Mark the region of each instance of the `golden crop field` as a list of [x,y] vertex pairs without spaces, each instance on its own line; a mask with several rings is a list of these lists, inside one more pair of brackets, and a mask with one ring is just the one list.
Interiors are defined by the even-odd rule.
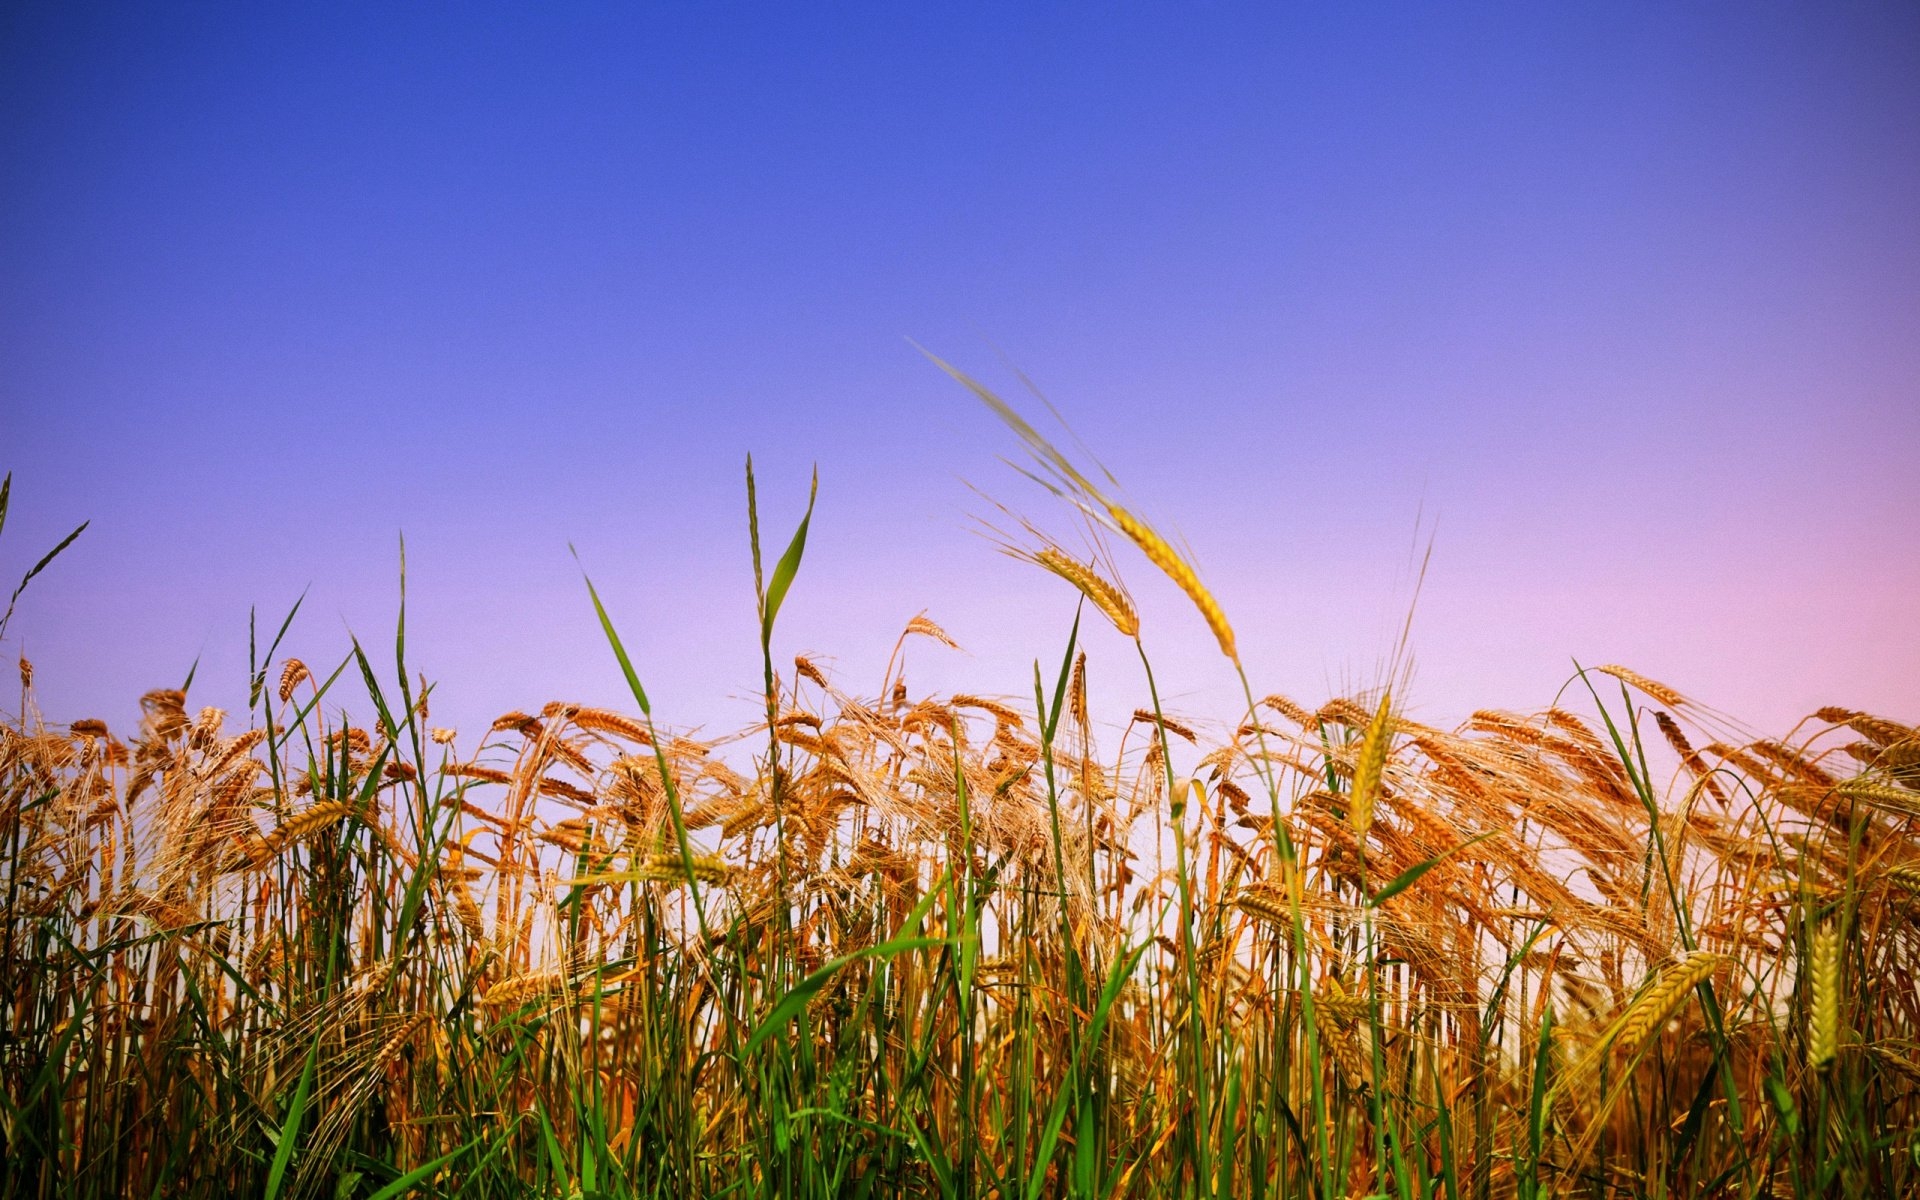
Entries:
[[[766,714],[732,736],[696,739],[659,723],[600,597],[583,588],[634,695],[622,711],[558,702],[501,716],[481,740],[435,726],[431,688],[394,647],[258,647],[246,713],[197,707],[178,689],[147,693],[139,729],[43,721],[23,659],[19,709],[0,731],[0,1196],[939,1197],[1792,1197],[1920,1195],[1920,732],[1889,717],[1835,706],[1764,738],[1625,666],[1592,667],[1551,708],[1485,708],[1454,729],[1406,718],[1397,671],[1363,695],[1270,694],[1241,670],[1231,620],[1185,555],[991,393],[970,383],[1025,441],[1032,469],[1090,529],[1100,553],[1081,555],[1023,525],[1006,546],[1082,593],[1082,620],[1110,622],[1140,653],[1097,662],[1070,638],[1043,679],[1006,681],[1018,699],[916,693],[896,671],[876,695],[849,692],[812,660],[775,658],[775,620],[803,565],[806,534],[755,544]],[[1219,739],[1190,728],[1159,702],[1151,637],[1115,566],[1164,571],[1192,601],[1245,685],[1246,707]],[[1133,713],[1089,711],[1088,673],[1129,680],[1144,700]],[[948,638],[923,617],[900,640]]]

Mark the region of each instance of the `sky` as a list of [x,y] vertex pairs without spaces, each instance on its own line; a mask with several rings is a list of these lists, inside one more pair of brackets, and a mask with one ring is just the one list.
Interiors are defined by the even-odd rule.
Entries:
[[[965,648],[909,647],[909,688],[1030,696],[1034,661],[1058,664],[1076,597],[977,534],[985,492],[1074,544],[1072,514],[1003,464],[1019,444],[917,347],[952,361],[1035,413],[1032,381],[1153,522],[1183,537],[1236,627],[1253,686],[1311,702],[1376,683],[1411,610],[1412,716],[1450,725],[1477,708],[1552,704],[1578,663],[1622,662],[1768,734],[1827,703],[1920,720],[1920,8],[1910,4],[120,5],[10,2],[0,9],[0,461],[14,480],[0,563],[8,584],[82,519],[89,528],[23,595],[0,654],[25,653],[48,721],[100,717],[131,733],[140,692],[196,675],[190,703],[243,709],[250,611],[266,636],[305,595],[282,650],[330,670],[357,635],[389,672],[405,536],[409,662],[437,682],[433,719],[474,734],[497,713],[559,700],[632,706],[580,580],[590,570],[664,721],[720,733],[752,721],[759,671],[742,468],[753,455],[766,538],[776,554],[821,480],[805,561],[774,638],[777,662],[809,652],[850,692],[873,694],[904,623],[923,610]],[[1142,558],[1117,556],[1172,708],[1231,725],[1240,689],[1196,613]],[[1146,698],[1131,646],[1089,626],[1095,703],[1118,719]]]

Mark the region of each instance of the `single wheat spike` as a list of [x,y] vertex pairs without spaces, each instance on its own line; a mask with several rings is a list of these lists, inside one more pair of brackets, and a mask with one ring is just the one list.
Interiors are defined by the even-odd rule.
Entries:
[[1086,690],[1086,669],[1087,657],[1084,650],[1078,653],[1072,674],[1069,690],[1069,709],[1075,725],[1084,732],[1090,729],[1090,718]]
[[1276,927],[1287,928],[1291,926],[1291,916],[1287,908],[1276,894],[1268,891],[1257,891],[1244,889],[1236,893],[1232,903],[1243,911]]
[[1316,1011],[1323,1013],[1343,1028],[1368,1019],[1371,1007],[1365,997],[1350,996],[1337,979],[1329,977],[1324,994],[1314,996]]
[[1356,836],[1364,843],[1370,828],[1392,737],[1389,692],[1383,692],[1375,713],[1368,725],[1356,758],[1351,794],[1350,820]]
[[1107,502],[1106,511],[1120,530],[1136,544],[1154,565],[1162,570],[1193,601],[1216,638],[1224,656],[1238,663],[1234,634],[1220,605],[1200,581],[1197,572],[1158,534],[1119,505]]
[[476,763],[456,764],[446,769],[445,774],[486,782],[505,784],[511,783],[513,778],[509,773],[493,768],[482,766]]
[[954,650],[962,649],[943,628],[922,613],[909,620],[903,632],[903,636],[915,634],[928,637]]
[[494,985],[484,993],[483,1002],[489,1006],[502,1007],[515,1007],[530,999],[556,990],[567,981],[567,972],[558,968],[510,977]]
[[1899,886],[1912,893],[1920,894],[1920,864],[1907,864],[1888,868],[1885,872],[1886,877]]
[[1863,713],[1850,713],[1845,722],[1857,733],[1883,747],[1908,743],[1920,738],[1920,731],[1885,718]]
[[823,690],[829,689],[830,685],[825,675],[807,655],[796,655],[794,662],[797,675],[812,682]]
[[456,879],[446,891],[451,899],[455,917],[470,940],[476,943],[483,941],[485,936],[485,922],[480,908],[464,879]]
[[434,1020],[432,1014],[423,1011],[413,1013],[404,1018],[400,1027],[379,1049],[373,1059],[373,1070],[376,1074],[398,1055],[417,1034]]
[[442,745],[452,744],[458,734],[454,729],[441,727],[437,727],[430,730],[430,738],[435,744]]
[[1729,805],[1728,798],[1712,771],[1691,744],[1675,720],[1666,711],[1656,711],[1655,722],[1660,732],[1689,770],[1724,811]]
[[492,724],[491,729],[496,732],[518,732],[529,739],[538,738],[545,729],[540,720],[522,711],[512,710],[496,719]]
[[1836,1059],[1838,1046],[1840,987],[1840,941],[1838,925],[1828,922],[1815,931],[1811,940],[1810,954],[1811,998],[1807,1044],[1809,1065],[1816,1070],[1828,1068]]
[[84,719],[73,722],[69,727],[71,734],[78,737],[95,738],[105,738],[108,734],[108,728],[105,722],[97,719]]
[[1852,779],[1839,784],[1835,789],[1840,794],[1863,801],[1878,807],[1912,816],[1920,815],[1920,792],[1890,785],[1880,784],[1864,779]]
[[289,658],[284,664],[277,691],[280,701],[284,703],[288,701],[299,684],[310,678],[310,671],[306,664],[298,658]]
[[577,707],[568,718],[575,727],[589,731],[622,738],[640,745],[653,745],[653,736],[644,722],[611,710],[591,707]]
[[1276,693],[1261,699],[1260,705],[1272,709],[1304,729],[1311,729],[1315,724],[1315,719],[1312,714],[1288,697]]
[[294,816],[273,832],[270,840],[273,848],[277,849],[326,828],[340,819],[350,810],[350,805],[341,801],[323,801],[314,804]]
[[[670,883],[686,883],[689,876],[688,862],[679,853],[667,852],[650,855],[636,873],[642,879]],[[734,870],[718,856],[695,854],[690,856],[692,879],[704,883],[725,883],[731,876]]]
[[1613,663],[1595,668],[1598,672],[1612,676],[1637,689],[1657,701],[1670,707],[1679,707],[1685,703],[1684,697],[1673,688],[1645,677],[1627,668]]
[[1315,1025],[1322,1047],[1330,1052],[1342,1076],[1353,1091],[1366,1091],[1368,1086],[1366,1065],[1352,1037],[1338,1026],[1332,1013],[1316,1000],[1315,1011]]
[[1054,546],[1046,546],[1032,555],[1032,561],[1071,583],[1099,609],[1122,635],[1130,638],[1138,636],[1140,626],[1137,612],[1124,591],[1103,577],[1090,565],[1082,562]]
[[1023,720],[1021,714],[1011,706],[999,701],[964,693],[957,693],[950,698],[952,706],[958,708],[975,708],[991,714],[997,721],[1016,726],[1021,725]]
[[1134,711],[1132,721],[1137,724],[1164,726],[1166,731],[1182,738],[1192,744],[1198,744],[1197,735],[1191,727],[1176,719],[1163,714],[1157,715],[1151,710],[1142,708]]
[[1651,1035],[1659,1029],[1688,995],[1726,961],[1725,955],[1696,950],[1685,955],[1648,990],[1630,1006],[1613,1043],[1632,1053],[1637,1051]]

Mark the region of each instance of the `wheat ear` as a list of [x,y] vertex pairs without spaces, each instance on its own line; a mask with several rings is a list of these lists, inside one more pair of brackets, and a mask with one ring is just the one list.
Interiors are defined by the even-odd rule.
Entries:
[[1840,974],[1840,941],[1838,926],[1830,923],[1816,929],[1811,940],[1810,955],[1811,997],[1808,1034],[1808,1062],[1816,1070],[1823,1070],[1831,1066],[1837,1056],[1838,1044]]
[[1120,588],[1097,573],[1091,565],[1084,563],[1053,546],[1046,546],[1032,555],[1032,561],[1071,583],[1097,607],[1123,636],[1130,638],[1137,637],[1140,629],[1137,611]]
[[1224,656],[1238,663],[1235,637],[1222,608],[1201,582],[1194,568],[1158,534],[1119,505],[1107,502],[1106,511],[1119,530],[1135,543],[1153,564],[1160,569],[1193,601],[1216,638]]
[[1351,789],[1350,821],[1356,837],[1364,842],[1371,826],[1391,739],[1390,693],[1383,693],[1375,713],[1368,725],[1357,755]]

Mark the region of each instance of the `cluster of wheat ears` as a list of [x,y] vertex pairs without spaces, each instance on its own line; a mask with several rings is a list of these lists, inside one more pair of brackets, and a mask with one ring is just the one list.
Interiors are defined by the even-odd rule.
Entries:
[[[632,712],[560,703],[504,715],[479,739],[436,728],[398,642],[390,671],[357,645],[330,673],[278,655],[287,627],[257,657],[245,727],[171,689],[148,693],[138,735],[39,719],[23,660],[20,716],[0,730],[0,1195],[1255,1197],[1746,1196],[1920,1194],[1920,996],[1914,980],[1920,907],[1920,732],[1884,717],[1829,707],[1781,739],[1755,738],[1663,685],[1613,665],[1576,676],[1573,707],[1479,712],[1457,730],[1406,719],[1390,688],[1316,703],[1252,690],[1240,724],[1208,738],[1160,705],[1149,658],[1091,665],[1074,625],[1058,664],[1014,699],[915,694],[898,651],[877,694],[851,694],[806,656],[776,670],[773,622],[803,555],[807,523],[768,573],[754,537],[766,717],[734,737],[698,741],[660,726],[598,594],[590,596],[636,702]],[[1180,552],[982,388],[1034,452],[1034,475],[1184,588],[1238,670],[1228,617]],[[1062,577],[1136,647],[1142,622],[1103,549],[1078,555],[1047,539],[1012,549]],[[1142,707],[1119,720],[1089,712],[1086,675],[1096,668],[1138,680]],[[923,616],[900,642],[952,643]]]

